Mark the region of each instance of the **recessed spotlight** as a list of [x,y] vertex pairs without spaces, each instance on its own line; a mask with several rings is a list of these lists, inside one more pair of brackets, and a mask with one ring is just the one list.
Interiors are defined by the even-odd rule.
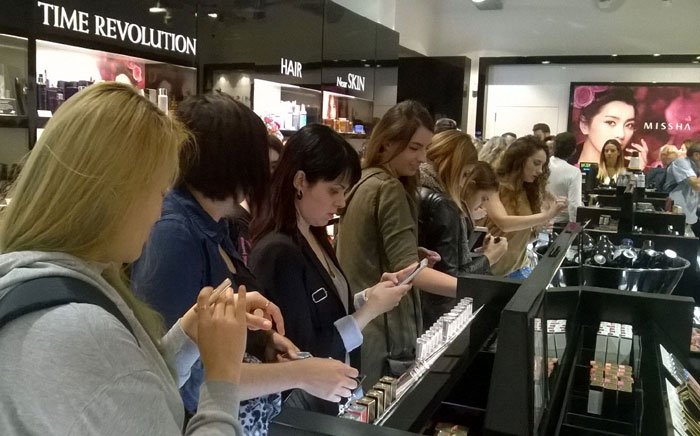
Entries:
[[655,57],[658,57],[662,55],[658,53],[656,53],[652,55]]
[[167,9],[161,6],[159,1],[157,1],[155,5],[155,6],[149,8],[149,12],[152,13],[166,13],[167,11]]
[[214,19],[218,18],[218,14],[216,13],[209,13],[207,14],[210,18],[214,18]]
[[696,59],[700,60],[700,56],[697,56]]
[[611,56],[613,57],[617,57],[619,55],[617,54],[612,54]]
[[550,61],[546,60],[545,60],[540,63],[544,64],[550,64]]
[[482,3],[486,0],[472,0],[473,3]]

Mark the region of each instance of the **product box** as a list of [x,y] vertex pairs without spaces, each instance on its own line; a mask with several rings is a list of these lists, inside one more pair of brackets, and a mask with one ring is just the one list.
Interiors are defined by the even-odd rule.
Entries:
[[368,423],[371,424],[374,422],[377,416],[377,404],[376,399],[366,396],[356,402],[356,404],[364,406],[367,408]]
[[629,365],[631,362],[632,345],[633,335],[633,329],[631,325],[622,324],[621,329],[619,348],[619,351],[617,363],[623,365]]
[[551,358],[558,357],[555,341],[554,333],[556,326],[557,320],[547,320],[547,357]]
[[619,350],[619,346],[621,331],[621,325],[617,323],[610,323],[609,329],[609,333],[606,350],[606,358],[604,362],[617,363],[618,359]]
[[366,397],[372,398],[376,400],[376,412],[377,410],[376,416],[378,417],[382,415],[384,411],[384,393],[373,389],[366,392]]
[[554,330],[554,336],[557,354],[557,357],[562,359],[566,348],[566,320],[558,320]]
[[607,343],[610,330],[607,322],[601,322],[597,333],[596,340],[594,356],[594,360],[602,363],[606,363],[606,357]]

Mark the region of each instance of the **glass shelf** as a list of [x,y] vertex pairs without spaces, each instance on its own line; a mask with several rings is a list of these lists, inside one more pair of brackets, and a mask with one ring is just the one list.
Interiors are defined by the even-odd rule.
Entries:
[[[167,88],[169,100],[169,111],[175,111],[178,102],[196,93],[196,69],[168,64],[135,57],[38,40],[36,65],[38,85],[37,100],[37,109],[54,112],[64,101],[84,87],[96,82],[105,81],[115,81],[131,84],[144,91],[147,97],[152,90],[153,98],[157,95],[157,88]],[[40,118],[39,123],[45,125],[45,121]]]

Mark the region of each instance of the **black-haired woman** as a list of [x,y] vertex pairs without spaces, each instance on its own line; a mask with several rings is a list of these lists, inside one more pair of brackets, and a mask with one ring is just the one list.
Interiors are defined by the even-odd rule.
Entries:
[[[406,273],[384,274],[383,281],[352,298],[347,278],[342,271],[327,237],[325,226],[345,204],[345,193],[358,181],[360,174],[360,164],[358,154],[342,137],[326,126],[315,124],[303,128],[289,139],[273,177],[267,207],[253,222],[253,248],[249,260],[249,265],[257,277],[266,296],[279,306],[285,318],[286,334],[300,349],[318,357],[328,357],[347,362],[351,359],[349,353],[362,344],[362,329],[375,317],[395,307],[409,289],[410,285],[397,286],[398,276]],[[328,413],[337,413],[338,407],[329,402],[315,401],[304,407]],[[347,380],[347,396],[354,387],[354,381]]]

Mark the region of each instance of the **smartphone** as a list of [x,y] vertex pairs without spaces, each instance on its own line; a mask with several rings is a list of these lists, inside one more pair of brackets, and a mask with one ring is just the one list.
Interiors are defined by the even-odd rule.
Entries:
[[416,267],[399,285],[405,285],[412,282],[417,275],[425,268],[427,267],[428,263],[427,257],[426,259],[421,260],[421,261]]
[[[311,353],[300,351],[296,353],[296,357],[292,360],[301,360],[313,357]],[[286,353],[282,355],[282,357],[288,359],[292,359],[290,355]]]
[[473,231],[469,238],[468,243],[469,249],[471,252],[474,248],[482,246],[485,237],[488,232],[488,228],[479,226],[475,226]]
[[232,286],[232,283],[230,279],[226,278],[212,293],[210,297],[209,303],[210,305],[214,304],[222,293],[227,289]]

